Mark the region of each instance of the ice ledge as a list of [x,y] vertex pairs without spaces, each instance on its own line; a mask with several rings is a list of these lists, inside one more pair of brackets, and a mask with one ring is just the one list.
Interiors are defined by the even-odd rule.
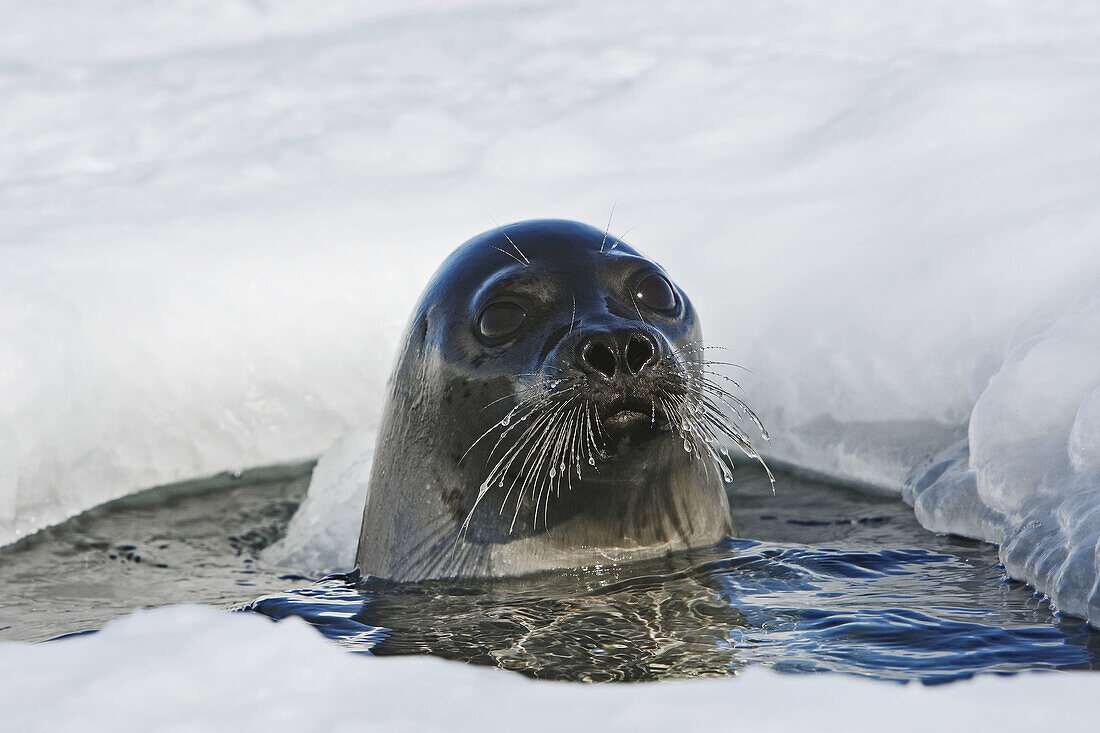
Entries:
[[734,679],[706,679],[637,684],[588,685],[530,680],[517,674],[424,657],[378,658],[346,653],[295,618],[276,623],[259,616],[221,612],[208,607],[184,605],[139,612],[108,624],[101,632],[44,644],[0,642],[0,702],[8,729],[26,731],[160,731],[164,730],[315,731],[508,730],[521,721],[524,731],[598,730],[603,732],[648,730],[730,722],[740,729],[803,733],[808,730],[878,731],[981,730],[1028,730],[1049,727],[1054,700],[1059,731],[1093,731],[1100,677],[1089,674],[1057,673],[987,676],[945,686],[903,685],[835,675],[792,676],[753,667]]

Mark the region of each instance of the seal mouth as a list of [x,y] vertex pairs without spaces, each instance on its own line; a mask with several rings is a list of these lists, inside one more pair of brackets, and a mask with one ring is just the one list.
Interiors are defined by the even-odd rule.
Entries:
[[665,412],[656,400],[637,398],[615,398],[601,410],[601,422],[603,429],[609,437],[617,438],[628,436],[637,439],[656,434],[669,425]]
[[603,420],[603,426],[607,429],[614,431],[633,427],[640,423],[649,423],[651,419],[649,414],[630,409],[623,409],[612,414]]

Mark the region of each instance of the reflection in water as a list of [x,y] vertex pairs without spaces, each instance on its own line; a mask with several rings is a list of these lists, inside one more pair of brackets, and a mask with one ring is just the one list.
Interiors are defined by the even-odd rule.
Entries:
[[92,629],[135,608],[193,601],[235,608],[263,596],[248,607],[273,617],[302,616],[344,647],[374,654],[430,654],[518,671],[535,677],[586,680],[641,680],[668,677],[731,674],[751,663],[798,672],[830,670],[895,679],[947,680],[979,672],[1045,668],[1094,668],[1100,637],[1077,619],[1059,617],[1026,586],[1004,580],[994,546],[925,532],[898,497],[873,494],[780,474],[777,493],[749,466],[740,467],[729,494],[740,538],[713,547],[622,567],[593,568],[494,581],[400,584],[342,575],[316,583],[264,562],[258,552],[282,533],[306,486],[307,465],[152,490],[98,508],[0,550],[0,639],[39,640]]
[[1059,617],[1024,585],[1005,580],[992,545],[925,532],[900,500],[782,474],[775,497],[766,478],[744,467],[729,495],[740,536],[713,547],[631,565],[556,572],[503,580],[398,584],[355,576],[335,576],[305,589],[259,599],[250,609],[277,618],[298,614],[349,649],[378,655],[429,654],[510,669],[541,678],[603,681],[732,674],[748,664],[762,664],[790,672],[837,671],[897,680],[946,681],[978,673],[1038,669],[1093,668],[1100,645],[1100,634],[1077,619]]

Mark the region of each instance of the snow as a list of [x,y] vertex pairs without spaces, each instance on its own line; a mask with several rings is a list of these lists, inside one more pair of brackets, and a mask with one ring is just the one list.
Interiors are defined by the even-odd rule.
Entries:
[[[345,442],[327,472],[361,476],[395,345],[420,288],[447,251],[493,223],[551,215],[602,224],[617,200],[612,228],[663,263],[693,297],[708,337],[753,371],[743,385],[773,435],[770,456],[816,471],[905,493],[925,525],[1003,542],[1007,567],[1075,614],[1098,615],[1097,295],[1100,290],[1100,8],[1080,3],[976,2],[791,2],[602,4],[501,2],[328,4],[318,9],[288,1],[10,2],[0,32],[0,538],[4,543],[109,499],[156,484],[315,456],[360,424],[359,451]],[[312,499],[287,547],[306,563],[333,562],[356,518],[353,489]],[[310,523],[328,533],[313,544]]]
[[825,730],[880,731],[885,720],[896,731],[969,730],[1025,731],[1048,727],[1054,719],[1060,731],[1092,731],[1097,680],[1090,674],[1026,674],[1009,677],[988,676],[955,685],[923,687],[837,676],[788,676],[755,667],[733,679],[706,679],[650,684],[583,685],[529,680],[513,673],[424,657],[378,658],[348,654],[295,618],[275,624],[260,616],[227,613],[200,606],[173,606],[134,614],[111,623],[101,633],[38,645],[0,641],[0,700],[9,729],[24,731],[268,731],[341,731],[508,730],[521,721],[524,731],[588,730],[621,731],[672,729],[734,723],[749,730],[786,731]]

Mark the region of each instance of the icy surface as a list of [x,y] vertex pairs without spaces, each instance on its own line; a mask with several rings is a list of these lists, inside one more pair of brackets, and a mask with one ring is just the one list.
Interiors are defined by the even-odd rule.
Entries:
[[786,675],[753,668],[736,679],[676,681],[659,684],[583,685],[530,680],[512,673],[423,657],[377,658],[348,654],[294,618],[276,624],[258,616],[226,613],[199,606],[171,606],[122,618],[95,635],[36,645],[0,641],[0,702],[8,729],[23,731],[339,731],[511,730],[520,720],[527,731],[593,730],[608,731],[673,730],[734,722],[739,729],[776,731],[882,731],[884,720],[895,731],[962,730],[1024,731],[1048,728],[1055,713],[1059,731],[1091,731],[1095,727],[1095,701],[1100,682],[1095,675],[1055,674],[987,677],[947,686],[900,685],[839,676]]
[[377,431],[374,423],[370,422],[340,438],[319,460],[311,476],[309,493],[292,518],[284,538],[263,551],[266,559],[281,565],[320,575],[348,570],[354,567],[366,493],[369,482]]
[[961,446],[955,446],[906,487],[906,498],[914,503],[919,521],[930,529],[976,535],[1001,544],[1001,558],[1011,576],[1031,579],[1052,595],[1060,609],[1100,622],[1100,443],[1100,303],[1099,299],[1072,306],[1042,333],[1015,348],[979,398],[969,421],[969,462]]
[[[772,455],[815,470],[906,492],[928,526],[1006,541],[1007,566],[1075,613],[1096,612],[1098,386],[1095,294],[1100,288],[1100,8],[1085,3],[957,2],[601,3],[460,2],[433,9],[426,3],[328,3],[322,9],[289,1],[6,3],[0,35],[0,542],[9,540],[115,496],[158,483],[319,454],[352,427],[375,420],[397,337],[423,282],[450,248],[498,221],[557,215],[602,225],[617,200],[613,229],[662,262],[692,295],[710,339],[753,372],[743,384],[773,434]],[[342,517],[312,549],[307,532],[289,552],[318,563],[355,516],[348,493],[315,514]]]

